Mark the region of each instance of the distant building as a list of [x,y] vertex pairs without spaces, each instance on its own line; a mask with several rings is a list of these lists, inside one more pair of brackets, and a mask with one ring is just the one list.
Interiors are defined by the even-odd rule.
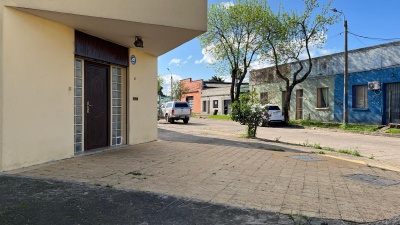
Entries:
[[[348,86],[349,105],[348,117],[350,123],[381,124],[400,123],[400,41],[349,51],[349,73]],[[313,58],[313,65],[312,72],[305,81],[295,86],[291,95],[291,99],[289,115],[291,120],[304,119],[323,121],[342,121],[343,115],[343,79],[344,57],[342,53]],[[286,91],[285,83],[276,75],[274,67],[250,71],[250,87],[260,93],[260,98],[265,101],[281,105]],[[280,66],[286,75],[290,76],[297,67],[297,63],[290,63]],[[307,61],[303,61],[304,65],[308,66]]]
[[[192,81],[191,78],[181,80],[181,84],[187,89],[187,93],[182,96],[181,101],[187,101],[192,107],[193,113],[200,114],[229,114],[231,102],[230,97],[230,91],[231,83],[229,82],[206,81],[200,80]],[[248,83],[242,83],[241,90],[241,94],[249,91]]]

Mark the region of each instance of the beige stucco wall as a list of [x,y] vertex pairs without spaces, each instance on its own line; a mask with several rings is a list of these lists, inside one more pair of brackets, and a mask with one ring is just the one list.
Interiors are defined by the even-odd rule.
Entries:
[[71,14],[82,15],[103,18],[107,18],[119,20],[138,22],[149,24],[177,27],[198,30],[206,30],[207,22],[206,18],[207,10],[207,0],[145,0],[94,0],[51,0],[0,0],[9,6],[57,12]]
[[[130,63],[128,75],[129,88],[128,93],[129,116],[128,127],[129,145],[157,140],[157,57],[154,57],[140,51],[141,50],[130,49],[130,55],[135,55],[137,60],[135,66]],[[139,99],[134,101],[132,97],[136,97]]]
[[3,63],[2,82],[3,119],[2,148],[2,170],[9,170],[26,166],[73,156],[73,136],[74,132],[73,127],[74,122],[73,101],[74,48],[74,29],[9,8],[4,8],[3,25],[4,30],[3,37]]
[[3,143],[2,139],[3,135],[3,43],[2,39],[3,35],[3,10],[3,6],[0,2],[0,167],[0,171],[2,171],[3,160],[2,153],[2,145],[1,143]]

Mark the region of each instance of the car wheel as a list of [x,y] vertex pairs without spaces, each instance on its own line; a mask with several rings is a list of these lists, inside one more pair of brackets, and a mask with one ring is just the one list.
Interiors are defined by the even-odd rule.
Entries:
[[187,124],[189,120],[190,119],[185,119],[183,120],[184,124]]
[[171,122],[171,118],[170,120],[169,115],[166,115],[165,118],[166,122]]
[[170,123],[172,124],[176,122],[175,121],[174,119],[170,119]]
[[258,125],[258,126],[263,127],[265,126],[265,121],[262,119],[261,119]]

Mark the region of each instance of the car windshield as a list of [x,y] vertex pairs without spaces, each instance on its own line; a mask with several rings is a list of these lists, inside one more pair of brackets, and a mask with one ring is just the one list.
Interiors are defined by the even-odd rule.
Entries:
[[268,106],[267,109],[270,110],[279,110],[281,109],[277,106]]
[[187,103],[175,103],[175,107],[188,107]]

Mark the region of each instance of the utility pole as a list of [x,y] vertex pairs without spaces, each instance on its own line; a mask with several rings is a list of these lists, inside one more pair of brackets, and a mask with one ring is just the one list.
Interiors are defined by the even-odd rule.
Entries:
[[170,76],[170,81],[171,84],[170,87],[171,85],[170,89],[171,87],[170,93],[170,97],[172,102],[173,100],[173,90],[172,92],[173,86],[173,82],[172,73],[169,68],[166,69],[170,72],[171,78]]
[[348,28],[347,21],[344,17],[345,36],[345,56],[344,77],[344,102],[343,123],[346,127],[348,124]]
[[344,24],[345,32],[345,38],[344,49],[345,47],[344,56],[344,86],[343,105],[343,125],[347,126],[348,124],[348,25],[345,15],[342,11],[339,11],[335,8],[331,8],[332,11],[343,15]]

